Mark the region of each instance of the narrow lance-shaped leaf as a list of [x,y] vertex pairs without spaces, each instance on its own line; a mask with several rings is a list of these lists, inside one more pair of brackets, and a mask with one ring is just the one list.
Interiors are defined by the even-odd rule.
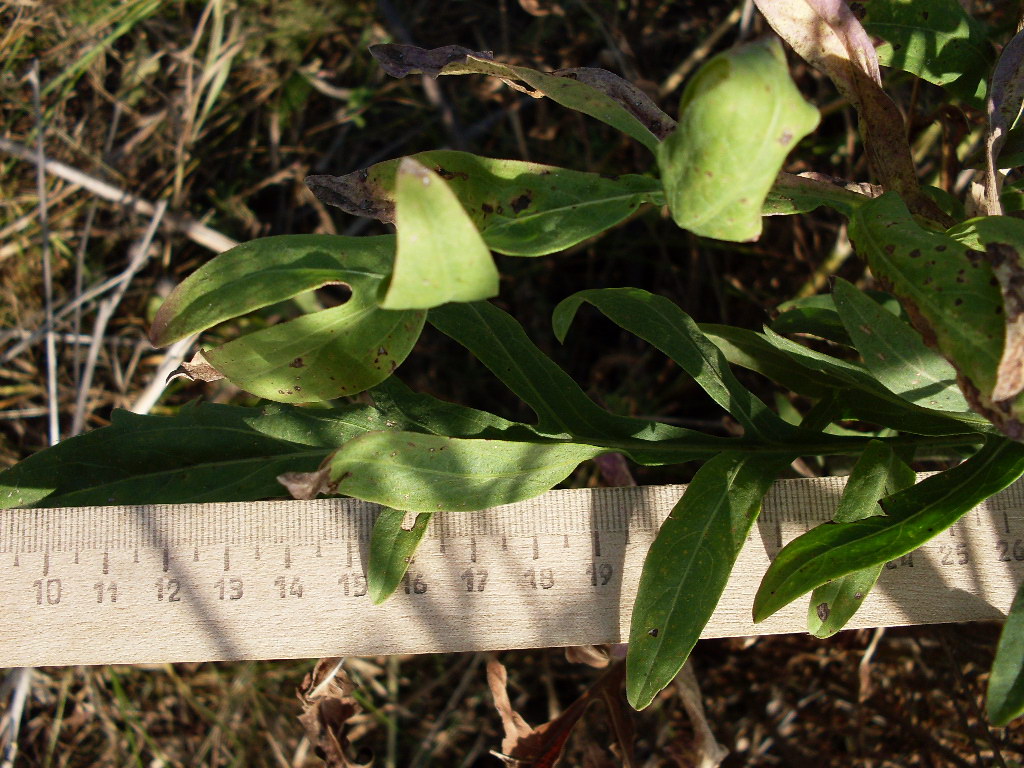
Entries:
[[984,417],[972,412],[946,412],[927,409],[913,404],[883,386],[860,364],[829,356],[785,338],[766,327],[763,338],[779,350],[784,352],[800,365],[845,381],[849,389],[844,399],[844,405],[863,420],[918,434],[938,435],[971,432],[993,432],[994,428]]
[[1003,489],[1024,473],[1024,444],[993,436],[978,453],[956,467],[925,479],[916,485],[883,500],[882,507],[885,514],[847,523],[826,523],[815,528],[786,545],[778,554],[762,580],[754,601],[753,619],[760,622],[802,595],[833,579],[895,559],[915,549],[948,528],[982,501]]
[[957,0],[873,0],[865,3],[851,3],[853,10],[860,15],[865,31],[885,41],[875,50],[882,65],[910,72],[927,81],[940,86],[978,108],[982,106],[986,91],[986,78],[992,63],[992,48],[986,26],[970,17]]
[[804,59],[830,77],[837,88],[857,110],[861,135],[871,168],[884,187],[899,192],[917,212],[947,226],[953,222],[921,191],[906,135],[903,117],[897,105],[882,89],[878,60],[873,43],[861,24],[844,0],[754,0],[757,6],[774,30]]
[[993,270],[982,256],[948,235],[924,229],[917,224],[898,195],[888,193],[860,208],[850,222],[850,236],[859,254],[868,261],[873,273],[888,291],[899,298],[917,330],[955,366],[960,374],[958,381],[969,403],[1010,435],[1013,430],[1013,420],[985,405],[995,385],[1004,343],[1003,301]]
[[89,506],[113,504],[184,503],[255,500],[286,495],[276,478],[281,473],[314,471],[329,453],[353,437],[372,431],[400,428],[404,425],[385,417],[375,408],[364,405],[350,405],[329,409],[311,409],[271,404],[258,408],[206,404],[185,406],[173,416],[138,415],[115,409],[110,425],[66,440],[31,456],[0,474],[0,508],[31,506]]
[[726,51],[706,62],[688,83],[680,100],[679,123],[658,149],[658,161],[670,210],[677,225],[698,235],[732,241],[754,240],[761,234],[762,207],[790,150],[819,124],[819,112],[803,99],[790,77],[781,45],[773,38]]
[[635,288],[611,288],[581,291],[560,302],[553,314],[553,324],[558,340],[563,340],[581,304],[585,302],[593,305],[618,325],[644,339],[669,356],[687,373],[720,405],[740,422],[749,434],[767,442],[776,442],[795,435],[796,429],[783,421],[735,378],[721,352],[708,340],[689,316],[670,300]]
[[202,352],[207,362],[221,374],[245,390],[266,399],[285,402],[311,402],[355,394],[383,381],[406,357],[420,335],[426,315],[420,311],[383,311],[378,305],[378,292],[392,265],[396,239],[390,236],[356,238],[326,235],[289,235],[254,240],[222,253],[193,273],[171,293],[156,315],[151,332],[153,344],[162,346],[237,317],[327,285],[348,285],[352,294],[348,302],[257,331]]
[[[916,479],[914,471],[898,457],[888,445],[879,441],[872,441],[864,451],[852,471],[833,518],[833,522],[846,523],[882,514],[878,501],[883,497],[912,486]],[[883,566],[878,564],[849,574],[816,588],[811,597],[808,615],[808,631],[818,637],[828,637],[841,630],[860,606],[877,580]]]
[[385,507],[381,509],[372,529],[367,574],[367,590],[373,604],[381,604],[396,591],[407,571],[417,548],[425,533],[432,513],[421,513],[415,516],[411,527],[404,528],[405,512]]
[[534,429],[541,434],[600,445],[622,452],[640,463],[674,463],[708,456],[733,446],[732,440],[651,421],[612,414],[599,406],[585,394],[571,377],[534,345],[514,318],[491,304],[480,302],[471,304],[452,304],[430,310],[430,323],[463,345],[538,415],[538,423]]
[[1005,726],[1012,720],[1024,714],[1024,583],[1018,589],[1005,624],[1001,633],[987,689],[987,714],[994,726]]
[[328,457],[319,471],[309,478],[304,496],[311,497],[319,493],[339,493],[397,509],[417,512],[454,511],[471,511],[530,498],[546,491],[563,480],[582,462],[604,452],[603,448],[575,443],[536,440],[532,442],[450,438],[442,436],[408,432],[374,432],[355,438]]
[[[453,150],[433,150],[409,156],[444,179],[478,229],[488,247],[500,253],[517,256],[538,256],[561,251],[618,224],[646,203],[663,204],[662,184],[655,178],[632,174],[611,177],[523,161],[492,159]],[[389,160],[343,176],[309,176],[305,183],[320,200],[354,215],[370,217],[392,224],[395,220],[395,192],[400,159]]]
[[717,605],[746,536],[758,516],[764,495],[786,462],[729,451],[710,460],[700,468],[660,530],[645,559],[631,621],[627,662],[627,697],[633,708],[644,709],[679,672]]
[[440,176],[412,158],[404,158],[398,166],[396,184],[396,208],[397,250],[391,280],[380,303],[381,308],[389,310],[425,309],[453,301],[476,301],[498,295],[499,275],[490,253],[480,234],[455,195]]
[[460,46],[449,46],[428,50],[409,45],[381,44],[370,47],[370,52],[391,76],[398,77],[420,73],[435,77],[442,75],[484,74],[500,78],[511,86],[537,98],[545,96],[564,106],[594,117],[632,137],[654,151],[658,143],[674,127],[674,122],[637,88],[609,71],[578,68],[547,74],[525,67],[504,64],[494,61],[491,52],[475,52]]
[[956,384],[956,372],[952,365],[936,352],[925,345],[919,333],[845,280],[836,277],[833,293],[837,311],[854,345],[861,354],[866,367],[877,380],[891,391],[911,402],[934,410],[965,412],[970,408]]

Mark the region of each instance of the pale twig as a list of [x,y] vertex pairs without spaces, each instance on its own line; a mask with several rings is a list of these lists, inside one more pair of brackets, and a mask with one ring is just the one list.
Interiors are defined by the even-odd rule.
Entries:
[[80,434],[84,427],[90,388],[102,339],[108,323],[124,295],[132,278],[149,258],[150,247],[158,229],[167,207],[166,201],[161,201],[157,206],[149,227],[134,252],[128,267],[122,275],[122,279],[112,295],[103,300],[100,304],[94,326],[91,343],[83,371],[77,396],[71,431],[72,435]]
[[50,253],[46,181],[44,172],[45,158],[43,147],[43,131],[40,100],[39,61],[34,59],[28,77],[32,90],[33,106],[37,121],[36,161],[37,171],[36,178],[41,236],[42,271],[44,287],[46,354],[48,421],[48,435],[50,444],[55,445],[60,439],[57,381],[56,347],[53,333],[54,325],[52,273]]
[[732,27],[739,23],[743,14],[743,5],[735,8],[717,28],[695,48],[685,60],[669,74],[658,89],[658,95],[663,98],[674,92],[685,80],[692,70],[701,64],[721,38],[730,31]]
[[[66,164],[52,159],[47,159],[44,164],[46,172],[64,179],[85,189],[101,198],[124,206],[143,216],[152,216],[155,211],[155,204],[93,177]],[[165,217],[165,224],[180,232],[196,243],[217,253],[227,250],[236,246],[238,242],[231,238],[186,216],[172,214]],[[31,150],[17,143],[0,137],[0,151],[33,163],[39,162]]]
[[137,398],[129,409],[132,413],[144,414],[149,413],[158,401],[167,386],[167,380],[171,373],[180,367],[199,334],[194,334],[172,344],[167,350],[163,361],[154,373],[152,379],[145,389]]
[[8,679],[11,683],[13,688],[4,724],[6,733],[3,757],[0,763],[0,768],[13,768],[18,749],[18,736],[23,715],[25,703],[30,690],[33,671],[33,667],[23,667],[10,671]]

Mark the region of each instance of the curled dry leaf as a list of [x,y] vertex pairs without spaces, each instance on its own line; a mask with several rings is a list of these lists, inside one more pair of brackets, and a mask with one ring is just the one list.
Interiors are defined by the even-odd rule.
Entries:
[[595,69],[576,69],[550,74],[526,67],[510,65],[494,61],[491,52],[475,52],[460,46],[449,46],[428,50],[407,45],[379,44],[370,47],[370,52],[392,76],[403,77],[409,74],[447,75],[483,74],[500,78],[511,87],[536,98],[547,97],[565,106],[587,114],[620,130],[655,151],[660,140],[674,129],[674,121],[633,85],[614,74]]
[[581,67],[558,70],[550,74],[554,76],[572,79],[585,84],[605,94],[617,102],[653,133],[659,140],[663,140],[674,129],[676,124],[645,92],[629,81],[609,71],[598,68]]
[[373,762],[359,763],[348,756],[350,745],[345,730],[349,720],[361,711],[361,707],[351,695],[355,687],[341,667],[341,660],[337,658],[320,659],[313,670],[305,678],[298,692],[304,710],[299,719],[315,752],[329,768],[370,768]]
[[631,718],[625,706],[622,690],[625,668],[621,661],[613,665],[585,692],[556,718],[535,728],[530,727],[512,706],[507,693],[507,674],[504,665],[492,659],[487,666],[487,681],[505,731],[500,752],[491,752],[508,766],[516,768],[553,768],[560,758],[572,729],[593,700],[599,698],[605,702],[623,766],[631,768],[636,765],[633,750],[634,731]]
[[277,476],[277,480],[287,489],[292,498],[299,500],[310,500],[315,498],[320,494],[332,494],[336,492],[337,484],[331,481],[329,467],[325,467],[314,472],[287,472]]
[[382,44],[369,47],[371,54],[381,65],[385,72],[393,77],[401,78],[414,73],[421,73],[434,78],[438,77],[446,67],[453,64],[464,63],[468,57],[480,59],[493,59],[493,51],[476,51],[457,45],[450,45],[428,50],[411,45],[399,44]]
[[1024,100],[1024,31],[1019,31],[1003,50],[993,73],[987,108],[989,126],[986,138],[986,163],[984,213],[991,215],[999,215],[1003,213],[1000,197],[1002,178],[997,166],[997,159],[1009,131],[1019,116]]
[[554,15],[564,16],[565,12],[561,5],[556,2],[550,2],[547,0],[518,0],[521,8],[527,13],[536,17],[541,17],[556,14]]
[[184,363],[168,375],[165,384],[181,376],[191,382],[199,381],[208,382],[216,381],[225,378],[222,374],[208,362],[200,350],[194,356],[192,360]]
[[583,646],[571,646],[565,648],[565,655],[567,660],[572,663],[583,663],[595,668],[602,669],[607,667],[610,661],[610,655],[609,646],[605,645],[587,645]]
[[729,755],[729,750],[717,742],[705,715],[701,692],[691,662],[687,661],[675,679],[675,686],[693,727],[694,735],[694,758],[693,765],[697,768],[716,768]]

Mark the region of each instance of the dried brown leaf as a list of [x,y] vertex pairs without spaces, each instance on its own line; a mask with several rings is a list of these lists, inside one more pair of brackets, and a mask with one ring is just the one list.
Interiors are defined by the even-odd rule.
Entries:
[[586,645],[584,646],[571,646],[565,648],[565,655],[567,660],[572,663],[579,663],[586,664],[592,667],[600,669],[606,668],[610,662],[610,657],[609,646],[605,645]]
[[481,59],[493,59],[493,53],[489,51],[473,51],[462,46],[450,45],[428,50],[411,45],[397,44],[372,45],[369,50],[371,54],[388,74],[397,78],[420,73],[436,78],[446,66],[458,62],[463,62],[469,57]]
[[199,381],[206,382],[217,381],[225,377],[211,365],[201,351],[196,353],[191,361],[184,363],[168,375],[166,383],[180,377],[186,378],[191,382]]
[[561,5],[556,2],[548,2],[545,0],[518,0],[520,7],[527,13],[536,17],[541,17],[556,14],[554,15],[564,16],[565,12]]
[[829,76],[838,89],[858,111],[860,130],[870,167],[885,188],[901,193],[912,211],[935,221],[947,228],[954,223],[920,188],[906,135],[904,119],[897,105],[882,89],[877,53],[864,27],[843,0],[754,0],[757,6],[774,30],[806,61]]
[[307,675],[297,693],[303,705],[303,713],[298,717],[316,754],[331,768],[370,768],[373,762],[359,763],[348,756],[350,745],[345,731],[349,720],[362,710],[351,694],[356,688],[340,665],[340,659],[328,658],[318,661],[312,672]]
[[320,494],[332,494],[337,492],[337,484],[330,479],[330,469],[328,465],[314,472],[289,472],[283,473],[276,478],[288,491],[293,498],[299,500],[308,500],[316,498]]
[[693,727],[694,733],[695,768],[716,768],[729,755],[729,750],[717,742],[706,718],[703,705],[701,692],[691,664],[688,660],[675,679],[675,688],[681,699]]
[[609,71],[598,68],[581,67],[558,70],[551,73],[553,76],[573,79],[604,93],[621,105],[660,140],[664,140],[676,127],[676,122],[666,113],[642,90],[632,83]]
[[606,704],[625,768],[634,766],[632,721],[626,707],[623,691],[625,665],[621,661],[610,667],[606,673],[556,718],[533,729],[513,708],[507,694],[507,674],[504,666],[495,660],[490,660],[487,667],[488,684],[505,730],[500,752],[490,752],[512,768],[551,768],[558,762],[573,728],[594,699],[599,698]]

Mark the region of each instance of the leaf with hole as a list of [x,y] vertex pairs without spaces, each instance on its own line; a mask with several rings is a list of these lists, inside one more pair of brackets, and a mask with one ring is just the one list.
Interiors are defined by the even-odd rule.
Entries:
[[431,513],[422,513],[415,515],[412,526],[406,528],[404,524],[406,512],[385,507],[380,510],[372,528],[367,572],[367,591],[374,605],[382,603],[396,591],[406,573],[417,548],[425,533],[431,517]]
[[392,266],[396,239],[391,236],[353,238],[327,235],[290,235],[253,240],[217,256],[183,281],[164,302],[154,320],[150,334],[154,345],[163,346],[242,315],[331,284],[350,287],[352,296],[340,306],[323,309],[203,350],[206,361],[234,384],[260,397],[281,402],[315,402],[358,393],[386,379],[406,357],[420,335],[426,315],[420,311],[387,311],[378,306],[378,293]]

